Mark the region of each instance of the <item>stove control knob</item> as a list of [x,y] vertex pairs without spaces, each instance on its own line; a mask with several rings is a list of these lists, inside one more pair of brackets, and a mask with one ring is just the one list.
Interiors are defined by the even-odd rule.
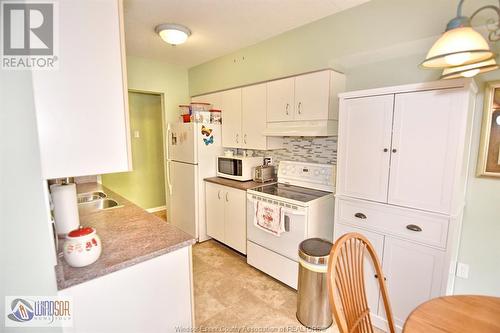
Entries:
[[319,170],[315,170],[314,173],[315,176],[319,176],[320,172]]

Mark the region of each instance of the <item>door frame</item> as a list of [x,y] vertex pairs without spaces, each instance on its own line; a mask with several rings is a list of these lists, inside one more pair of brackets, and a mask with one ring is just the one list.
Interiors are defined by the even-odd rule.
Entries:
[[[132,89],[128,88],[128,93],[134,93],[150,95],[159,96],[161,101],[161,106],[162,128],[162,139],[163,149],[164,159],[163,157],[164,188],[166,201],[164,206],[168,217],[168,206],[167,204],[170,200],[169,187],[167,173],[167,166],[168,146],[166,140],[166,130],[167,130],[165,100],[165,94],[162,92],[152,91],[137,89]],[[151,208],[151,209],[146,210],[151,213],[157,211],[155,208]],[[130,107],[128,112],[130,113]],[[156,207],[158,208],[162,206]]]

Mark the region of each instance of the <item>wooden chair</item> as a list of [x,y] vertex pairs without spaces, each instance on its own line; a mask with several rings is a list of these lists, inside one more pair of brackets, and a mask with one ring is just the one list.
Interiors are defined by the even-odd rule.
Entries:
[[374,333],[372,324],[365,290],[364,271],[364,259],[367,250],[374,264],[387,317],[389,329],[391,333],[395,333],[393,318],[383,273],[377,256],[373,247],[366,237],[358,233],[347,233],[336,241],[329,255],[328,272],[329,299],[332,312],[338,326],[340,333]]

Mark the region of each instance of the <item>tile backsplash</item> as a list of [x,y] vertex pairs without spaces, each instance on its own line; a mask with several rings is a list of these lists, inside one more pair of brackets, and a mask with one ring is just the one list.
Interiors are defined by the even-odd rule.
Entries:
[[272,150],[253,150],[255,156],[272,157],[274,166],[278,166],[280,161],[285,160],[327,164],[336,164],[337,154],[337,137],[284,137],[284,149]]

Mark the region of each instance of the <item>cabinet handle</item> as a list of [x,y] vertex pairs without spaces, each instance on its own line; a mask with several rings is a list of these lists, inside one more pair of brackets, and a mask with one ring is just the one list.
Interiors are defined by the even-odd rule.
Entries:
[[392,153],[396,153],[397,151],[397,149],[392,149]]
[[302,103],[300,101],[298,104],[298,114],[301,114],[302,113],[301,108]]
[[239,143],[239,134],[236,134],[236,143]]
[[247,134],[244,134],[244,139],[243,140],[245,145],[247,142]]
[[[375,274],[374,277],[378,279],[378,274]],[[387,279],[388,278],[384,277],[384,281],[387,281]]]
[[221,197],[221,190],[219,190],[218,193],[218,198],[220,201]]
[[388,148],[384,148],[383,151],[384,152],[388,152]]
[[422,230],[422,228],[417,225],[411,224],[409,225],[408,225],[405,227],[409,230],[417,232],[421,232]]
[[226,192],[225,197],[226,202],[229,202],[228,197],[228,192]]
[[366,219],[367,217],[365,214],[361,213],[358,213],[354,214],[355,217],[361,219]]
[[287,103],[285,108],[286,114],[287,115],[289,115],[289,103]]

